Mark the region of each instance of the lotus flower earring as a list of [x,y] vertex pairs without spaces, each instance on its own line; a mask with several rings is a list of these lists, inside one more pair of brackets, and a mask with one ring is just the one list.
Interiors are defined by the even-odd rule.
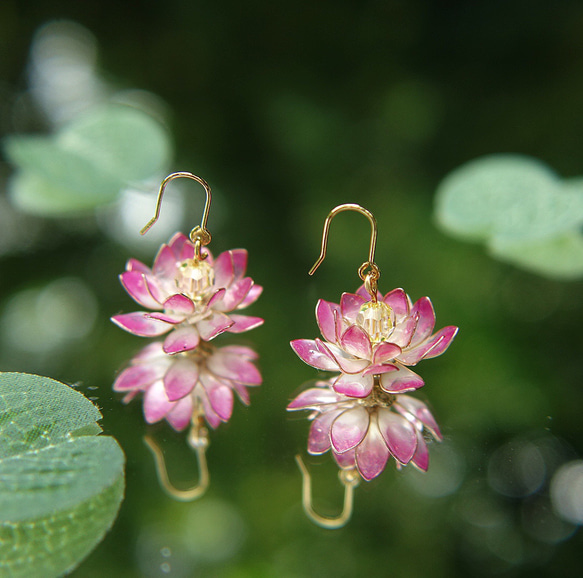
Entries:
[[199,482],[188,490],[179,490],[172,485],[168,477],[162,452],[151,437],[144,438],[155,459],[160,483],[167,493],[178,500],[189,501],[200,497],[208,488],[209,478],[206,460],[206,449],[209,443],[207,425],[214,429],[232,417],[234,391],[246,406],[251,401],[247,387],[261,385],[262,378],[254,363],[258,356],[250,347],[235,345],[217,347],[211,342],[223,332],[242,333],[262,325],[263,319],[234,313],[256,302],[263,288],[245,276],[248,252],[242,248],[226,251],[214,258],[207,247],[212,238],[206,227],[211,201],[211,188],[202,178],[187,172],[177,172],[166,177],[160,186],[154,218],[140,231],[144,235],[158,219],[163,195],[167,184],[177,178],[191,179],[201,184],[206,192],[206,201],[200,226],[196,226],[187,238],[183,233],[176,233],[167,244],[162,245],[151,269],[136,259],[129,259],[125,272],[120,275],[121,284],[137,303],[148,310],[113,316],[112,321],[123,329],[135,335],[152,338],[166,335],[163,340],[151,342],[137,354],[115,380],[113,390],[125,393],[123,400],[125,404],[142,393],[145,421],[152,424],[165,418],[175,430],[180,431],[190,427],[187,441],[196,454],[199,468]]
[[457,333],[458,327],[448,326],[433,334],[436,317],[429,297],[423,297],[414,303],[402,289],[395,289],[382,296],[377,287],[380,271],[374,260],[377,234],[376,220],[369,211],[357,204],[344,204],[332,209],[325,222],[320,256],[310,271],[311,276],[325,259],[330,221],[341,211],[355,211],[365,216],[371,224],[371,238],[368,259],[357,271],[363,284],[355,293],[343,293],[339,304],[319,300],[316,307],[316,317],[323,339],[299,339],[291,342],[292,348],[303,361],[314,368],[335,374],[299,394],[288,406],[289,411],[308,410],[311,424],[308,442],[308,453],[315,455],[331,452],[340,469],[339,476],[345,489],[344,506],[341,514],[335,518],[322,517],[313,510],[310,475],[300,456],[296,457],[303,479],[302,502],[308,518],[324,528],[339,528],[346,524],[352,513],[354,488],[363,480],[369,481],[381,474],[391,456],[399,469],[410,463],[425,472],[429,465],[426,437],[430,433],[437,441],[442,439],[438,425],[426,404],[409,394],[425,385],[423,379],[409,368],[423,360],[438,356],[446,350]]

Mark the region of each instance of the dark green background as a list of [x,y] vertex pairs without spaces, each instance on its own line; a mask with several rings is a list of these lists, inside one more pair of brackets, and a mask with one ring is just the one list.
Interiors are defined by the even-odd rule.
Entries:
[[[176,504],[162,494],[141,437],[146,430],[138,401],[126,408],[110,390],[116,372],[145,341],[120,331],[107,320],[111,314],[135,309],[116,279],[130,253],[81,220],[74,227],[59,220],[42,222],[42,240],[31,243],[22,229],[22,249],[0,258],[0,311],[14,294],[68,275],[82,278],[97,295],[100,319],[89,336],[48,360],[0,355],[1,371],[35,371],[78,386],[103,408],[105,431],[117,437],[128,457],[126,499],[113,531],[73,576],[164,576],[160,563],[174,564],[171,576],[247,577],[394,576],[580,576],[582,564],[580,532],[555,545],[534,538],[524,512],[531,501],[546,498],[553,470],[560,462],[581,457],[582,331],[581,282],[553,282],[492,261],[481,248],[452,240],[436,229],[432,221],[433,194],[443,176],[466,161],[488,153],[513,152],[536,156],[567,177],[583,173],[583,2],[451,1],[222,2],[177,0],[133,2],[3,1],[0,7],[0,126],[6,135],[47,130],[41,116],[22,102],[29,45],[38,26],[65,17],[86,26],[98,39],[100,71],[117,86],[147,89],[169,104],[177,157],[171,169],[196,172],[218,189],[209,220],[214,253],[242,245],[250,251],[249,273],[266,291],[249,313],[265,317],[265,326],[241,338],[258,349],[264,382],[247,409],[237,404],[232,421],[213,434],[208,458],[213,485],[201,503]],[[300,504],[300,477],[292,456],[305,448],[308,423],[285,414],[286,403],[316,372],[300,362],[288,346],[289,339],[318,335],[313,312],[318,297],[335,300],[358,285],[356,270],[367,254],[369,225],[358,215],[343,215],[333,223],[329,256],[313,279],[306,274],[317,255],[323,220],[333,205],[356,201],[374,212],[380,226],[376,260],[381,269],[380,291],[402,286],[415,299],[429,294],[437,311],[438,326],[458,324],[461,332],[446,355],[418,367],[427,384],[418,396],[429,401],[450,445],[464,463],[461,484],[455,493],[433,499],[422,494],[390,465],[379,479],[358,488],[354,518],[346,528],[332,533],[313,526],[303,516]],[[492,455],[506,443],[548,448],[545,483],[532,495],[513,498],[499,494],[487,482]],[[181,555],[180,544],[203,534],[214,503],[236,512],[244,527],[236,554],[219,561]],[[310,461],[320,510],[332,513],[342,495],[328,458]],[[179,436],[164,424],[154,430],[166,443],[176,478],[194,475],[193,461]],[[491,512],[492,526],[477,528],[468,522],[467,510]],[[504,536],[505,551],[488,546],[495,537]],[[141,571],[137,559],[150,559],[151,574]],[[4,184],[13,168],[3,163],[0,176]],[[193,568],[179,574],[182,556]],[[173,549],[168,561],[159,553],[164,546]],[[198,530],[184,531],[186,517]]]

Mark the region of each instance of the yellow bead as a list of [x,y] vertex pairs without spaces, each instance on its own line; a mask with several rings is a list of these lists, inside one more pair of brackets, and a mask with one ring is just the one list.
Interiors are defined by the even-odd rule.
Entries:
[[176,284],[179,290],[191,298],[194,299],[203,297],[207,291],[214,283],[214,269],[204,261],[193,259],[182,262],[179,268],[179,273],[176,279]]
[[392,314],[392,309],[384,303],[380,302],[368,302],[361,306],[356,320],[357,324],[367,332],[373,344],[382,342],[388,339],[393,329]]

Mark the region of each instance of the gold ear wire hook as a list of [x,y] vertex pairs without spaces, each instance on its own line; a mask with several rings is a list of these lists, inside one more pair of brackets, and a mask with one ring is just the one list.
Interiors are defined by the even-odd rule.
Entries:
[[[339,213],[345,211],[355,211],[365,216],[369,221],[371,225],[371,236],[370,240],[368,260],[360,266],[358,273],[373,301],[376,301],[377,285],[377,281],[380,276],[380,270],[374,261],[377,237],[377,225],[376,220],[372,213],[360,205],[352,203],[346,203],[336,207],[330,212],[325,220],[322,239],[321,250],[319,257],[308,273],[312,276],[324,260],[327,252],[328,237],[331,220]],[[370,266],[370,271],[366,271]]]
[[190,233],[190,237],[196,248],[196,258],[200,260],[206,258],[206,255],[201,256],[200,250],[202,246],[208,245],[211,240],[211,235],[206,226],[210,209],[212,195],[211,194],[211,188],[205,180],[189,172],[178,172],[168,175],[162,182],[159,191],[156,204],[155,215],[142,229],[139,234],[143,235],[148,232],[158,219],[160,214],[162,198],[166,187],[169,182],[178,178],[188,178],[196,181],[204,187],[206,194],[206,199],[200,226],[196,226]]
[[302,502],[306,515],[316,524],[324,528],[331,529],[337,529],[343,527],[349,520],[352,514],[354,489],[360,482],[360,478],[358,474],[355,470],[340,470],[339,477],[345,489],[343,509],[340,515],[334,518],[323,517],[314,511],[312,503],[311,476],[300,455],[296,455],[295,459],[300,469],[302,476]]
[[192,501],[201,497],[207,490],[210,482],[210,478],[206,458],[206,449],[208,446],[208,440],[206,428],[193,425],[188,435],[188,442],[191,447],[196,453],[199,471],[199,482],[194,486],[186,490],[180,490],[174,487],[170,481],[165,463],[163,452],[159,446],[151,436],[144,436],[144,441],[154,456],[158,478],[161,485],[168,495],[180,501]]

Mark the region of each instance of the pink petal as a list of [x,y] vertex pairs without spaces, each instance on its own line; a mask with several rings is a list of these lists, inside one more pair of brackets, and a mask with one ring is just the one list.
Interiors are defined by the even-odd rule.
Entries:
[[208,424],[215,430],[221,423],[221,419],[218,415],[213,409],[211,405],[205,390],[201,387],[196,389],[196,393],[202,404],[205,418]]
[[409,345],[417,328],[419,318],[417,314],[415,314],[398,321],[390,337],[391,341],[403,349],[407,348]]
[[174,354],[193,350],[198,346],[200,339],[198,331],[193,326],[186,326],[172,331],[167,337],[164,342],[164,351],[168,354]]
[[145,275],[145,281],[149,292],[155,300],[159,303],[163,303],[168,295],[167,291],[162,287],[158,279],[151,275]]
[[207,304],[207,309],[216,308],[218,306],[225,296],[227,291],[225,288],[220,288],[219,290],[215,291],[209,300]]
[[458,328],[454,326],[446,326],[430,338],[411,349],[409,349],[399,356],[398,360],[407,365],[414,365],[423,359],[427,359],[435,357],[442,354],[446,350],[457,333]]
[[132,362],[141,361],[149,361],[153,360],[157,358],[161,358],[161,360],[166,360],[167,356],[163,353],[162,344],[159,342],[152,342],[143,348],[132,358]]
[[381,408],[378,413],[378,421],[379,429],[384,440],[391,453],[400,463],[405,464],[409,463],[416,451],[417,445],[417,433],[415,427],[405,418],[387,409]]
[[163,369],[162,371],[154,365],[139,364],[131,366],[127,368],[119,374],[114,383],[113,388],[116,391],[127,391],[137,389],[139,390],[144,389],[155,381],[161,378],[163,374]]
[[416,433],[417,437],[417,448],[411,462],[415,466],[420,470],[425,472],[428,470],[429,462],[429,455],[427,445],[425,441],[421,432],[417,431]]
[[165,322],[174,325],[181,323],[185,319],[184,315],[176,314],[169,314],[157,312],[153,312],[149,314],[150,318]]
[[302,339],[298,339],[290,342],[291,347],[300,358],[307,364],[318,369],[329,371],[338,371],[338,365],[327,354],[323,353],[317,348],[317,344],[314,340]]
[[407,417],[406,412],[413,416],[432,432],[435,438],[439,440],[443,439],[438,425],[433,415],[425,403],[413,397],[406,395],[400,395],[394,407]]
[[431,302],[428,297],[423,297],[415,303],[410,315],[418,315],[418,321],[416,330],[411,341],[411,346],[414,346],[429,337],[433,331],[435,324],[435,313]]
[[193,313],[195,309],[194,304],[191,299],[181,294],[175,294],[168,298],[164,303],[164,310],[179,314],[183,316],[187,316]]
[[410,300],[402,288],[398,288],[393,290],[386,294],[383,301],[391,308],[397,317],[408,315],[410,310]]
[[338,402],[340,398],[335,392],[327,388],[317,387],[308,389],[300,393],[287,407],[288,410],[305,409],[322,409],[321,406],[327,404],[332,404]]
[[229,317],[235,323],[228,328],[228,332],[233,333],[240,333],[248,331],[256,328],[260,326],[264,323],[263,319],[259,317],[247,316],[236,314],[230,313]]
[[314,419],[311,425],[308,440],[308,453],[315,455],[322,454],[329,450],[331,446],[330,431],[332,423],[341,412],[343,410],[339,409],[338,410],[326,411]]
[[253,285],[252,278],[246,277],[232,284],[226,291],[221,302],[216,304],[215,309],[219,311],[230,311],[237,308],[247,295]]
[[221,313],[215,312],[210,316],[197,323],[197,328],[203,341],[210,341],[233,325],[234,322],[227,316]]
[[369,336],[364,329],[357,325],[351,325],[344,333],[341,338],[341,347],[346,351],[356,357],[362,358],[370,360],[372,355],[372,350]]
[[246,405],[250,405],[250,396],[246,386],[235,381],[232,381],[230,385],[236,392],[240,400]]
[[189,425],[191,421],[193,410],[193,403],[192,396],[189,395],[179,400],[169,412],[166,416],[166,419],[176,431],[181,431]]
[[219,351],[210,357],[207,362],[208,369],[216,375],[248,385],[260,385],[262,381],[261,375],[259,371],[251,361],[237,355],[227,353],[223,351]]
[[118,315],[111,318],[114,323],[123,329],[138,336],[150,337],[162,335],[170,330],[172,326],[165,322],[152,318],[149,313],[143,312],[136,312],[132,313]]
[[249,360],[255,360],[259,357],[256,351],[255,351],[249,347],[240,345],[231,345],[223,347],[218,350],[222,353],[227,353],[237,355],[245,358]]
[[320,299],[316,306],[316,317],[318,325],[322,335],[327,341],[334,342],[335,340],[335,330],[336,322],[334,313],[339,311],[339,306],[333,303]]
[[214,264],[214,271],[215,275],[214,286],[218,288],[228,288],[234,280],[234,268],[232,255],[230,251],[225,251],[218,256]]
[[356,467],[356,459],[355,450],[353,449],[341,454],[335,453],[332,447],[332,454],[339,467],[343,469],[351,469]]
[[147,423],[154,423],[164,418],[169,411],[173,408],[174,403],[168,400],[163,383],[160,379],[145,391],[144,398],[144,406],[143,404],[144,415]]
[[330,432],[331,443],[337,453],[342,453],[356,447],[363,439],[366,435],[369,427],[369,413],[363,406],[358,406],[341,413],[333,422]]
[[397,371],[382,374],[380,383],[383,390],[389,393],[398,394],[413,391],[420,388],[424,385],[423,379],[418,375],[412,371],[404,367],[398,367]]
[[237,309],[243,309],[247,307],[256,301],[262,293],[263,289],[261,285],[254,284],[249,291],[247,295],[243,301],[238,305]]
[[321,340],[317,339],[315,341],[317,349],[325,355],[339,367],[342,372],[354,374],[362,372],[367,367],[371,364],[367,359],[359,359],[354,357],[336,345],[329,343],[324,344]]
[[142,273],[148,275],[152,273],[149,267],[144,264],[138,260],[130,257],[126,265],[126,271],[134,271]]
[[362,442],[356,449],[356,461],[359,472],[365,480],[369,481],[378,476],[383,470],[387,462],[390,453],[380,433],[375,415],[373,414],[368,432],[365,438]]
[[120,281],[130,296],[140,305],[149,309],[159,309],[161,308],[160,304],[154,298],[150,292],[144,274],[138,271],[126,271],[120,275]]
[[384,364],[372,365],[365,369],[362,375],[381,375],[388,372],[395,371],[399,368],[392,364],[386,363]]
[[341,297],[340,307],[341,309],[341,314],[349,323],[356,323],[356,319],[362,305],[371,299],[367,292],[367,298],[365,298],[360,295],[348,293],[343,293]]
[[386,342],[378,344],[374,349],[373,358],[373,363],[377,364],[381,364],[392,360],[401,353],[401,349],[397,344]]
[[168,244],[169,248],[171,249],[174,256],[177,261],[181,261],[181,252],[185,244],[190,242],[189,238],[181,232],[176,232],[170,240]]
[[162,245],[155,259],[153,269],[153,273],[157,276],[165,278],[173,278],[175,274],[177,261],[171,249],[166,245]]
[[164,378],[164,384],[167,396],[170,401],[176,401],[188,395],[195,388],[198,378],[199,372],[197,364],[187,359],[177,359],[168,370]]
[[232,415],[233,405],[233,397],[232,390],[209,374],[205,373],[201,375],[201,380],[208,396],[212,408],[221,419],[223,421],[228,421]]
[[234,280],[236,281],[242,277],[245,273],[247,266],[248,255],[247,250],[243,249],[235,249],[230,251],[232,257],[234,273]]
[[374,381],[373,375],[365,375],[361,374],[343,374],[335,381],[333,386],[335,391],[350,397],[361,398],[367,397],[373,389]]

